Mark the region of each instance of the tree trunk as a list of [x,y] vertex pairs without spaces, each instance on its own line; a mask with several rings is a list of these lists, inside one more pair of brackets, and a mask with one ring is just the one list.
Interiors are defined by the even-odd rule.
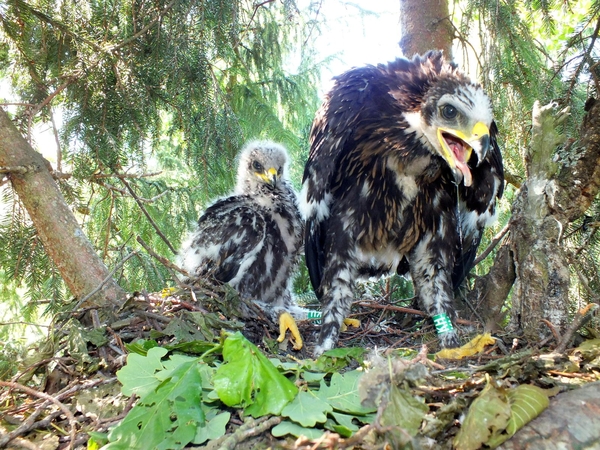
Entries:
[[[526,338],[537,341],[549,335],[550,329],[541,322],[546,319],[561,334],[568,322],[569,264],[561,243],[564,231],[569,223],[583,215],[600,190],[600,102],[590,100],[586,106],[587,113],[582,124],[578,145],[572,145],[569,157],[577,160],[573,163],[563,162],[559,166],[554,157],[556,148],[562,141],[556,130],[567,114],[564,110],[557,113],[552,105],[541,107],[536,103],[533,113],[532,144],[524,157],[527,170],[527,179],[521,188],[513,205],[509,237],[500,247],[492,268],[486,276],[479,279],[470,295],[471,302],[483,297],[481,312],[487,324],[501,323],[503,318],[499,311],[503,301],[501,297],[513,288],[510,327],[515,331],[522,331]],[[514,270],[515,277],[505,276],[507,269]],[[494,291],[485,293],[486,287],[493,287]]]
[[50,163],[31,147],[16,128],[6,113],[0,108],[0,166],[20,169],[10,173],[12,186],[27,210],[47,253],[57,267],[68,288],[76,298],[82,298],[95,290],[99,290],[89,298],[87,305],[104,306],[110,303],[115,304],[124,296],[124,292],[109,275],[109,271],[101,260],[84,234],[64,199],[49,171]]
[[404,55],[409,58],[416,54],[422,54],[430,50],[443,50],[446,59],[452,60],[452,52],[453,28],[450,20],[447,0],[431,0],[427,1],[417,0],[400,0],[400,17],[402,36],[399,45]]

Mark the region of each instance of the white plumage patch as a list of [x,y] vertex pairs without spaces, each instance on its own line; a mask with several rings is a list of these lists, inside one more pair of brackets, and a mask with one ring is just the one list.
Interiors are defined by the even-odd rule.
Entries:
[[191,278],[211,277],[219,281],[229,283],[244,298],[257,302],[275,319],[282,310],[299,308],[294,304],[290,290],[291,275],[297,264],[302,245],[303,223],[299,210],[297,196],[288,179],[287,171],[289,158],[286,149],[281,145],[268,141],[252,141],[243,148],[238,159],[237,185],[231,195],[217,200],[205,210],[199,219],[197,227],[183,244],[177,259],[179,265],[189,273]]

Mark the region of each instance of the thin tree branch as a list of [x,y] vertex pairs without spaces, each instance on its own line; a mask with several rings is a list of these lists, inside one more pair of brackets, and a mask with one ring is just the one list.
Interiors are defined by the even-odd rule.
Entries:
[[112,277],[116,271],[120,269],[127,260],[134,256],[139,252],[134,251],[130,253],[112,269],[106,278],[93,290],[82,298],[75,306],[72,310],[77,310],[82,304],[102,289],[105,284],[112,279]]
[[591,53],[594,48],[598,35],[600,32],[600,18],[596,21],[596,25],[591,37],[591,41],[588,47],[583,56],[582,61],[578,66],[573,76],[568,90],[567,91],[567,97],[566,102],[569,102],[571,94],[577,82],[579,75],[583,69],[584,64],[586,64],[590,57]]
[[510,229],[511,222],[509,221],[505,226],[500,232],[496,234],[486,249],[474,260],[473,265],[474,266],[478,264],[490,254],[491,252],[504,237]]
[[[122,189],[116,187],[110,184],[102,182],[98,182],[98,184],[111,191],[117,192],[125,196],[131,196],[129,191]],[[166,190],[161,193],[151,198],[137,197],[141,202],[146,203],[152,203],[168,194],[171,191]]]
[[575,332],[579,329],[592,318],[593,312],[597,311],[600,306],[595,303],[590,303],[585,307],[580,309],[576,314],[568,328],[564,334],[555,350],[556,353],[564,353]]
[[[400,307],[392,305],[381,305],[377,303],[361,302],[356,303],[360,306],[375,309],[385,309],[391,311],[401,312],[406,314],[410,314],[417,315],[424,317],[428,317],[429,315],[423,311],[417,310],[410,308]],[[477,323],[463,319],[457,318],[456,323],[465,325],[469,325],[474,326],[478,325]]]
[[232,434],[222,441],[219,450],[234,450],[238,444],[250,437],[256,436],[278,424],[284,419],[278,416],[268,418],[266,417],[256,419],[252,419],[241,426]]
[[143,205],[141,200],[135,193],[129,184],[124,178],[120,178],[122,183],[123,183],[142,211],[145,216],[161,238],[167,245],[170,250],[176,255],[177,252],[170,242],[162,232],[147,211]]
[[128,38],[121,42],[117,44],[107,47],[107,50],[113,52],[127,45],[144,34],[164,17],[164,15],[180,0],[173,0],[164,8],[145,26],[137,32]]
[[161,256],[154,252],[146,242],[139,236],[136,239],[139,244],[153,257],[166,267],[180,273],[185,276],[189,277],[189,273],[185,270],[181,268],[174,264],[166,258]]

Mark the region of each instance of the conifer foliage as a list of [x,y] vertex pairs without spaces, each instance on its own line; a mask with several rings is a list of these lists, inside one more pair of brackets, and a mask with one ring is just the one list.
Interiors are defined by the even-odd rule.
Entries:
[[[9,0],[0,2],[0,78],[10,92],[0,103],[30,142],[52,162],[55,179],[96,249],[125,289],[159,289],[167,283],[171,276],[142,249],[136,240],[138,236],[158,253],[170,258],[186,230],[197,218],[197,213],[211,198],[228,190],[233,182],[233,159],[246,139],[266,137],[284,142],[298,160],[303,153],[308,131],[317,102],[315,77],[319,74],[309,51],[312,35],[294,1],[173,0],[168,2],[107,0],[95,1]],[[0,264],[4,299],[15,298],[15,289],[24,287],[31,300],[49,299],[57,307],[67,295],[52,263],[48,260],[19,200],[3,182],[3,208],[0,212]],[[35,129],[41,125],[52,130],[55,139],[39,139]],[[300,50],[296,42],[307,43]]]

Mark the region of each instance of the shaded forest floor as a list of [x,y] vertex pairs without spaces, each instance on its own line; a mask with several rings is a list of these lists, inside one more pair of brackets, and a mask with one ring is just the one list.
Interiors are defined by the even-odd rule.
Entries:
[[[511,395],[516,386],[534,386],[551,396],[600,379],[600,343],[595,339],[585,340],[577,334],[563,353],[552,353],[560,336],[536,346],[511,335],[495,335],[496,341],[477,355],[460,360],[446,360],[432,357],[437,345],[433,325],[410,304],[392,305],[384,298],[355,302],[352,317],[362,320],[360,328],[342,333],[339,346],[347,350],[312,360],[312,344],[316,341],[318,326],[308,320],[297,323],[306,344],[302,350],[294,351],[287,339],[277,343],[278,328],[256,307],[242,303],[233,291],[223,286],[196,286],[193,292],[135,293],[119,311],[83,311],[58,317],[47,340],[39,345],[0,386],[0,448],[98,448],[105,443],[106,432],[123,420],[136,404],[137,395],[125,396],[116,374],[126,363],[128,353],[144,353],[154,346],[166,347],[170,352],[198,356],[215,352],[214,366],[225,364],[219,356],[224,336],[223,331],[239,332],[281,367],[295,363],[295,369],[323,373],[323,383],[331,382],[332,375],[358,369],[370,375],[356,390],[374,404],[372,414],[349,416],[348,423],[318,424],[312,437],[297,437],[290,434],[276,437],[270,431],[284,419],[276,414],[253,418],[244,413],[244,408],[222,406],[218,409],[231,413],[223,435],[185,448],[279,448],[292,449],[345,448],[368,449],[391,448],[480,448],[492,434],[508,433],[485,423],[484,416],[488,413],[497,419],[499,411],[480,406],[492,404],[490,389],[512,406],[524,401]],[[411,407],[420,411],[417,424],[403,423],[402,427],[393,426],[389,420]],[[477,317],[464,318],[458,323],[463,341],[467,341],[478,332]],[[470,425],[465,415],[470,408],[479,410],[472,433],[485,435],[465,440],[458,431]],[[396,396],[401,391],[409,394],[408,403]],[[583,330],[591,339],[596,331],[588,328]],[[308,381],[294,380],[300,388]],[[109,448],[128,448],[113,443]],[[486,397],[477,407],[474,401]]]

